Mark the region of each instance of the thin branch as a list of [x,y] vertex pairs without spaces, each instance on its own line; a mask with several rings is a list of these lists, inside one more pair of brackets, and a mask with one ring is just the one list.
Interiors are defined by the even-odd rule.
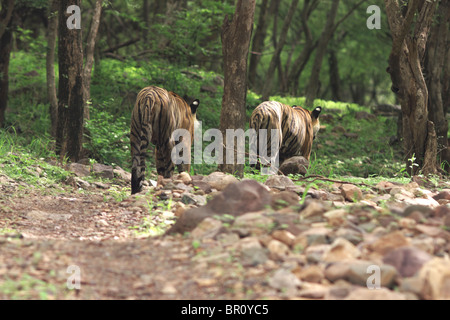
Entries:
[[368,0],[362,0],[359,2],[348,11],[346,15],[344,15],[341,19],[337,21],[333,27],[332,35],[335,32],[339,25],[347,19],[353,12],[354,11],[363,3],[367,1]]
[[125,47],[133,44],[139,41],[140,39],[140,37],[134,39],[132,39],[109,48],[102,51],[102,53],[106,54],[107,53],[111,53],[123,47]]
[[[419,6],[419,2],[424,2],[417,0],[411,0],[408,4],[407,13],[403,20],[402,17],[399,21],[395,21],[396,25],[395,30],[393,30],[393,38],[394,38],[392,50],[392,54],[396,56],[400,53],[403,43],[410,29],[415,14]],[[400,10],[396,1],[388,1],[393,2],[397,6],[397,10],[396,14],[401,17]]]

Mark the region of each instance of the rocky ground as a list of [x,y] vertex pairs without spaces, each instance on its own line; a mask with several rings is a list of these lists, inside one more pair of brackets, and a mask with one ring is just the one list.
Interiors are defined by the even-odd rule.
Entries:
[[[141,195],[116,197],[114,191],[127,185],[129,177],[125,171],[106,167],[92,168],[77,164],[69,168],[76,173],[64,189],[43,190],[19,183],[0,174],[0,298],[7,299],[330,299],[450,299],[450,184],[444,181],[435,186],[425,179],[414,177],[410,183],[401,185],[384,180],[372,187],[333,181],[316,176],[315,189],[304,182],[296,183],[284,176],[270,176],[264,184],[251,180],[237,181],[234,177],[216,173],[204,177],[182,174],[170,179],[151,180]],[[114,180],[90,183],[83,178],[95,171]]]

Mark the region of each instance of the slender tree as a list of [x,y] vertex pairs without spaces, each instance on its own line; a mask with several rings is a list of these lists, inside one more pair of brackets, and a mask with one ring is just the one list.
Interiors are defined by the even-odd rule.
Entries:
[[47,88],[47,95],[50,105],[49,109],[51,122],[51,135],[56,138],[58,104],[55,80],[55,71],[54,67],[55,59],[55,49],[58,30],[58,14],[57,12],[59,8],[58,0],[52,0],[50,3],[48,24],[47,33],[47,45],[46,66]]
[[269,67],[267,73],[266,80],[264,84],[262,95],[262,100],[268,100],[269,96],[271,92],[272,84],[272,78],[273,80],[272,74],[274,73],[277,63],[280,58],[281,52],[285,44],[287,35],[290,25],[298,4],[299,0],[293,0],[283,24],[279,39],[276,46],[275,51],[270,62]]
[[[252,42],[252,51],[250,56],[249,65],[248,79],[250,88],[254,87],[256,81],[257,73],[257,67],[260,61],[265,38],[266,36],[268,23],[267,22],[271,11],[269,8],[269,0],[263,0],[260,6],[260,10],[259,15],[257,26],[255,30]],[[272,0],[271,3],[276,1]]]
[[428,91],[422,70],[421,62],[423,61],[428,36],[437,2],[422,0],[412,0],[400,3],[396,0],[385,0],[386,12],[392,36],[392,49],[390,54],[388,71],[391,77],[392,89],[397,95],[401,104],[402,114],[403,140],[407,170],[412,176],[420,171],[424,174],[436,173],[437,168],[436,158],[437,154],[437,141],[434,122],[428,120]]
[[67,157],[70,161],[78,161],[81,155],[83,131],[84,101],[83,100],[83,54],[81,29],[73,28],[68,28],[67,21],[72,14],[67,12],[68,6],[75,5],[80,7],[81,0],[60,0],[59,15],[59,37],[58,48],[59,70],[58,107],[57,136],[56,134],[56,149],[61,158]]
[[312,37],[311,31],[308,24],[308,20],[312,12],[317,8],[319,1],[317,0],[309,1],[311,0],[305,0],[301,14],[300,19],[302,27],[301,31],[305,34],[305,39],[303,47],[301,52],[297,58],[293,62],[289,72],[287,80],[289,93],[292,95],[298,95],[299,80],[300,76],[309,60],[312,53],[317,46],[319,40],[314,40]]
[[332,1],[332,3],[325,26],[322,32],[321,36],[319,40],[315,58],[313,64],[312,70],[308,86],[306,92],[306,106],[312,107],[314,98],[316,97],[319,87],[319,77],[322,61],[325,55],[327,46],[332,37],[333,33],[333,27],[339,4],[339,0]]
[[429,119],[434,123],[437,137],[438,151],[438,158],[440,163],[442,163],[445,171],[449,172],[450,160],[450,149],[448,145],[448,122],[446,119],[446,115],[450,101],[445,96],[444,91],[445,83],[448,83],[450,74],[445,72],[445,66],[449,64],[448,57],[446,61],[446,55],[449,47],[450,35],[450,1],[440,1],[438,9],[437,18],[431,29],[427,45],[425,59],[426,81],[429,94],[428,99]]
[[[237,0],[235,12],[231,20],[227,16],[224,21],[222,31],[222,47],[224,63],[224,90],[220,120],[220,130],[225,138],[227,129],[244,129],[246,121],[245,111],[245,107],[247,88],[247,62],[255,8],[255,0]],[[224,172],[232,173],[242,177],[243,175],[243,164],[237,164],[237,159],[236,144],[234,151],[234,163],[226,163],[225,159],[227,150],[226,143],[226,139],[224,139],[224,163],[218,167]]]
[[15,1],[13,0],[1,0],[0,23],[0,127],[3,127],[5,124],[5,113],[7,105],[8,98],[9,82],[9,67],[10,55],[12,47],[12,18]]
[[102,9],[102,4],[103,0],[97,0],[95,4],[95,8],[89,33],[87,41],[86,50],[86,60],[85,65],[83,69],[83,91],[84,115],[85,119],[89,119],[89,113],[90,91],[92,70],[94,62],[94,56],[96,40],[99,27]]

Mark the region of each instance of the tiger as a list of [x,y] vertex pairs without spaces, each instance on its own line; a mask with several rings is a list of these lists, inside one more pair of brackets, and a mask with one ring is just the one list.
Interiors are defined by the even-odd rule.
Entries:
[[[278,153],[279,164],[281,164],[287,159],[296,156],[304,156],[309,162],[313,142],[320,128],[319,116],[322,110],[320,106],[316,107],[312,112],[299,106],[290,106],[274,101],[266,101],[257,106],[252,113],[248,126],[256,131],[254,145],[257,156],[262,155],[259,149],[260,129],[267,129],[267,153],[264,155],[275,158],[278,154],[271,155],[271,149]],[[275,148],[271,145],[271,129],[275,129],[278,134],[278,146],[274,140]],[[267,161],[260,157],[260,161],[267,165]],[[261,164],[257,163],[255,167],[259,168]]]
[[[142,189],[142,184],[145,177],[145,161],[146,151],[150,142],[155,145],[156,153],[156,165],[157,173],[165,178],[170,178],[173,174],[175,166],[171,157],[172,150],[175,145],[175,141],[171,134],[177,129],[185,129],[190,133],[191,137],[190,142],[184,142],[188,153],[187,158],[191,159],[191,142],[193,141],[194,127],[197,121],[196,114],[200,102],[197,98],[189,105],[185,100],[175,93],[159,87],[153,86],[142,88],[138,95],[131,116],[130,141],[132,161],[131,194],[139,193]],[[178,171],[190,171],[190,160],[189,163],[184,163],[177,165]],[[179,143],[183,143],[182,136]]]

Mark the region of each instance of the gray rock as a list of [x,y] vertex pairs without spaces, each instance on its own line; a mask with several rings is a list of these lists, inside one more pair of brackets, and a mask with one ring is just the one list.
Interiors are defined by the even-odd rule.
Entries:
[[92,167],[92,172],[104,178],[109,179],[113,179],[114,177],[113,167],[111,166],[98,163],[94,163]]
[[82,177],[89,176],[90,174],[90,168],[88,165],[84,165],[79,163],[70,163],[67,169],[72,172],[78,177]]
[[212,238],[216,237],[222,230],[223,228],[222,222],[218,220],[211,218],[207,217],[197,225],[197,226],[193,231],[192,229],[191,236],[195,239],[203,239]]
[[267,250],[261,247],[249,247],[251,248],[246,248],[242,249],[241,254],[241,262],[244,267],[255,266],[265,263],[268,259],[267,253],[266,252]]
[[223,190],[230,184],[238,182],[239,180],[234,177],[234,176],[220,172],[214,172],[209,175],[203,178],[202,181],[208,183],[211,187],[216,189],[219,191]]
[[244,230],[248,230],[249,234],[261,235],[268,232],[273,226],[273,220],[259,212],[254,212],[252,213],[247,213],[240,216],[235,219],[232,229]]
[[172,233],[177,232],[182,233],[193,230],[198,223],[208,216],[212,217],[215,215],[228,214],[236,217],[246,213],[262,210],[271,203],[271,198],[270,194],[266,187],[253,180],[244,180],[240,182],[231,184],[224,190],[218,194],[204,206],[187,210],[177,221],[167,233]]
[[116,166],[113,170],[114,175],[118,177],[123,180],[127,181],[131,181],[131,173],[128,172],[121,168],[122,167]]
[[[376,264],[368,262],[367,263],[355,264],[351,264],[348,271],[345,275],[345,279],[352,283],[357,285],[366,286],[368,280],[371,275],[369,267]],[[391,287],[394,283],[397,276],[397,270],[393,267],[389,265],[382,265],[377,267],[381,268],[380,269],[380,286],[385,287]]]
[[296,290],[297,286],[301,284],[300,280],[291,272],[287,270],[283,269],[278,269],[268,281],[269,286],[275,289],[280,290],[291,292]]
[[201,180],[193,180],[192,183],[194,187],[194,189],[199,189],[203,191],[204,193],[208,194],[212,192],[212,189],[210,184]]
[[421,250],[414,247],[408,246],[397,248],[387,253],[383,258],[383,262],[390,265],[394,266],[402,277],[410,277],[414,275],[422,266],[432,258],[429,254]]
[[389,265],[384,264],[380,265],[367,261],[349,261],[347,262],[335,262],[328,265],[324,273],[326,278],[331,282],[335,282],[339,280],[345,280],[357,285],[366,287],[369,279],[374,273],[371,269],[372,266],[379,267],[380,273],[380,286],[385,287],[389,287],[393,285],[398,273],[395,268]]
[[291,187],[295,186],[291,179],[285,176],[281,175],[271,175],[265,182],[264,184],[269,187],[274,188],[281,189],[279,190],[284,190],[288,187]]
[[389,290],[385,288],[381,288],[376,290],[372,290],[367,288],[357,288],[351,291],[345,299],[346,300],[406,300],[406,296],[400,293]]
[[285,160],[281,165],[279,169],[284,175],[292,174],[296,174],[305,175],[307,172],[308,167],[309,169],[309,161],[305,158],[301,156],[295,156],[297,157],[292,157]]
[[290,191],[283,191],[281,192],[272,194],[272,196],[271,207],[276,210],[280,209],[281,208],[289,206],[298,205],[300,199],[298,195],[294,192]]
[[201,195],[197,195],[189,193],[184,193],[181,199],[182,203],[187,204],[193,204],[201,206],[206,204],[206,197],[205,197]]

